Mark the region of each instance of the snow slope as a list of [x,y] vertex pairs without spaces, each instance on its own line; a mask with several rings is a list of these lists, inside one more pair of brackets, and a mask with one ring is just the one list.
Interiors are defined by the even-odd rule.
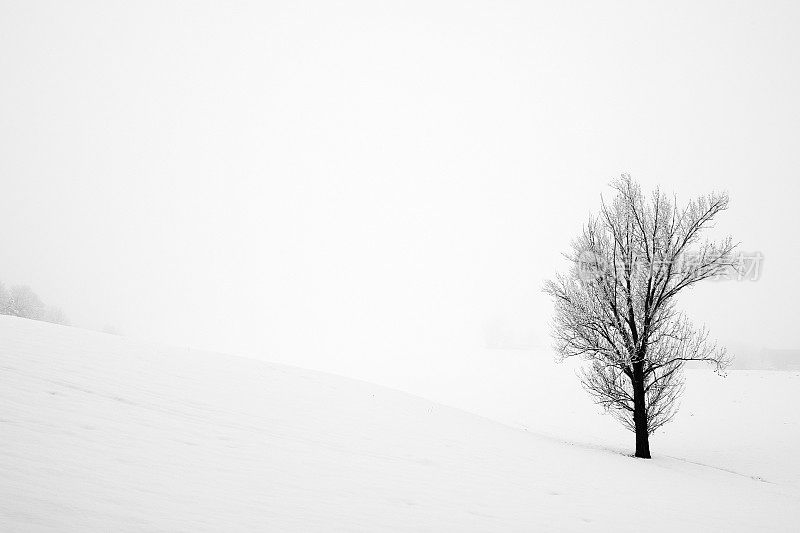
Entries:
[[228,356],[136,344],[119,337],[8,317],[0,317],[0,530],[201,531],[205,530],[336,531],[419,530],[430,531],[633,530],[789,530],[800,518],[800,499],[782,484],[768,483],[667,457],[642,462],[605,449],[571,445],[386,388],[331,375]]
[[[384,374],[376,372],[365,378],[499,421],[509,425],[586,446],[600,446],[625,453],[633,453],[634,436],[591,402],[574,373],[577,361],[555,364],[551,351],[542,349],[520,350],[478,350],[461,350],[448,363],[444,357],[428,357],[426,366],[416,366],[413,373],[401,367]],[[651,437],[651,451],[658,456],[670,456],[782,485],[800,496],[800,457],[797,453],[800,434],[800,371],[730,370],[724,379],[707,368],[686,369],[687,384],[676,418]]]

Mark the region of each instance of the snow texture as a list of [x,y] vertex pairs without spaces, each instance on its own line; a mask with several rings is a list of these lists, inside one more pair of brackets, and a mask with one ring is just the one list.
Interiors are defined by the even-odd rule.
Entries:
[[[342,377],[236,357],[135,343],[120,337],[5,316],[0,318],[0,531],[242,531],[529,531],[534,530],[613,531],[776,531],[792,529],[800,517],[796,480],[762,480],[678,458],[659,456],[649,461],[637,460],[602,446],[586,446],[527,431],[391,389]],[[753,391],[748,401],[757,402],[756,389],[773,385],[746,375],[742,378]],[[561,415],[578,432],[583,422],[565,410]],[[752,455],[770,454],[773,443],[765,441]],[[555,396],[549,409],[561,409]],[[797,461],[791,454],[776,460]]]

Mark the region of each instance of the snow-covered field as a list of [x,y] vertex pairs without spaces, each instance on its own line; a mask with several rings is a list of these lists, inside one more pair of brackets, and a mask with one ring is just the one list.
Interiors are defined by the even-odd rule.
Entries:
[[362,381],[235,357],[140,344],[118,337],[3,316],[0,320],[0,530],[197,531],[373,531],[380,530],[481,531],[581,530],[654,531],[694,530],[731,531],[792,530],[800,519],[797,460],[790,450],[797,443],[796,374],[736,373],[724,381],[691,372],[683,416],[653,441],[654,461],[635,460],[624,455],[631,439],[577,395],[569,369],[517,353],[502,353],[493,374],[483,360],[452,369],[453,389],[406,381],[426,396],[447,395],[444,399],[510,425]]
[[[800,493],[800,459],[797,455],[800,435],[800,372],[732,370],[723,378],[706,368],[686,369],[686,388],[677,417],[651,437],[652,452],[657,456],[678,458],[778,484]],[[456,364],[437,366],[435,357],[428,358],[428,364],[412,374],[395,369],[390,373],[375,375],[374,379],[389,386],[488,417],[512,426],[586,446],[599,446],[624,453],[633,453],[634,436],[593,404],[575,376],[576,362],[554,363],[551,351],[540,350],[480,350],[459,352]]]

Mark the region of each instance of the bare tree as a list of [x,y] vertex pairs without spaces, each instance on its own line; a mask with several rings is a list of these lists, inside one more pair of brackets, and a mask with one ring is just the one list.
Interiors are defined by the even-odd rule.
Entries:
[[627,174],[611,183],[617,195],[609,206],[603,201],[599,214],[590,219],[566,256],[572,262],[569,272],[545,283],[544,291],[554,299],[555,313],[553,333],[559,358],[581,356],[589,362],[582,369],[581,379],[584,386],[597,403],[603,406],[636,435],[636,457],[650,458],[649,436],[674,416],[684,383],[682,371],[685,361],[706,361],[721,375],[729,362],[725,349],[709,342],[706,329],[696,330],[675,305],[676,295],[700,281],[727,273],[736,267],[732,254],[735,246],[729,237],[717,243],[701,239],[701,234],[728,205],[727,193],[715,193],[693,199],[682,208],[658,189],[646,200],[638,184]]

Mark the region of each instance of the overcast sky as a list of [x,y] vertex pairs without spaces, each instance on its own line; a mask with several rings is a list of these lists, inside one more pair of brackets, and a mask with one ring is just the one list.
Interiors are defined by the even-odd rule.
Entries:
[[560,257],[616,176],[629,171],[647,190],[658,184],[684,198],[714,190],[729,190],[732,205],[716,227],[766,258],[759,282],[708,283],[681,299],[690,315],[723,342],[780,348],[799,347],[800,246],[797,239],[800,155],[800,5],[796,2],[579,3],[489,2],[3,2],[0,6],[0,281],[29,284],[48,302],[61,306],[76,324],[95,328],[111,323],[131,336],[252,354],[271,359],[336,370],[350,363],[389,364],[410,354],[481,344],[486,321],[502,320],[547,346],[551,303],[539,288],[563,263]]

